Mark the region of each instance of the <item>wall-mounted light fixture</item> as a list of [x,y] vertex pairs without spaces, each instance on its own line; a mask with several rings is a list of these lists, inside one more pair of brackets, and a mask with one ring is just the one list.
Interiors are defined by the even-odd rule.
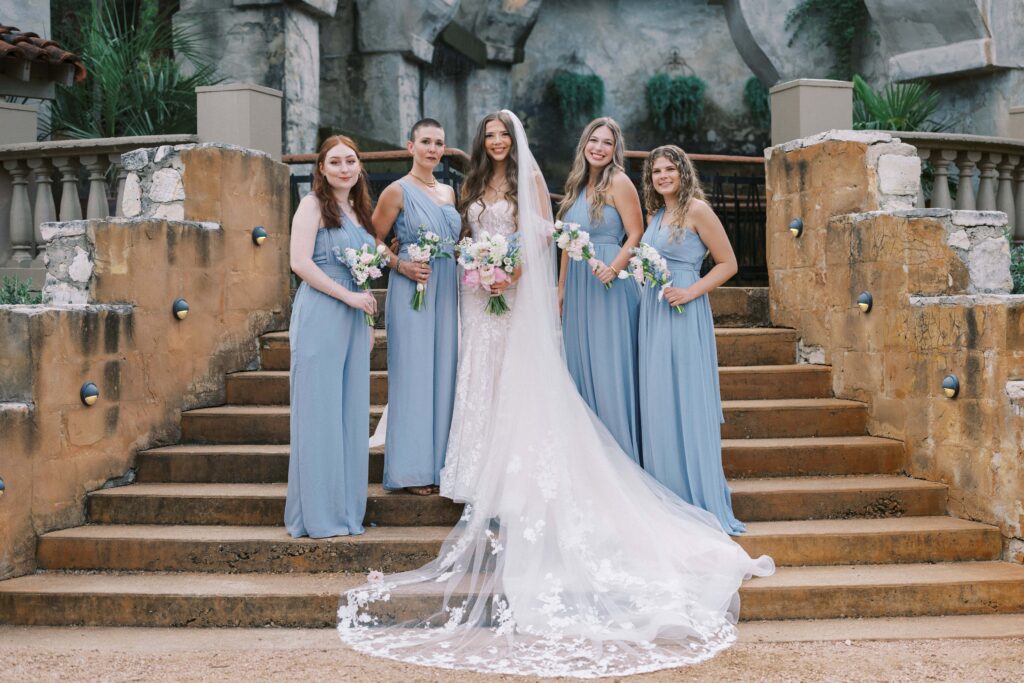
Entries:
[[97,385],[92,382],[86,382],[81,386],[80,393],[80,398],[83,404],[90,406],[94,405],[97,401],[100,395]]
[[862,312],[866,313],[870,312],[873,306],[873,298],[871,294],[865,291],[858,296],[857,303],[858,306]]
[[190,308],[188,302],[182,298],[178,298],[173,302],[172,309],[173,315],[179,320],[183,320],[188,315]]
[[1,477],[0,480],[0,497],[2,497],[6,489],[6,487],[3,479]]
[[801,237],[803,230],[803,222],[801,218],[794,218],[789,224],[789,229],[791,233],[794,237]]
[[957,397],[961,388],[958,378],[954,375],[950,374],[945,377],[942,382],[942,386],[945,397],[952,399]]
[[268,232],[266,230],[263,226],[257,226],[253,228],[251,235],[252,240],[257,246],[261,246],[268,236]]

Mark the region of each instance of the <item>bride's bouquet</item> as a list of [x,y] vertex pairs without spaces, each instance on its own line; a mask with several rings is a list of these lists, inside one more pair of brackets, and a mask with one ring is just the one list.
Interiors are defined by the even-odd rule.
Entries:
[[[463,284],[471,288],[489,291],[489,287],[494,284],[508,281],[520,262],[520,250],[516,236],[507,239],[504,235],[484,232],[475,240],[467,237],[458,243],[459,256],[458,260],[464,271],[462,279]],[[502,315],[508,312],[510,308],[503,294],[489,297],[486,310],[493,315]]]
[[[632,255],[625,269],[620,272],[618,276],[622,280],[633,276],[638,285],[643,286],[649,284],[659,287],[658,298],[663,300],[665,289],[671,285],[671,273],[665,260],[655,248],[647,244],[642,243],[637,247],[631,249]],[[672,308],[678,313],[684,313],[684,305],[677,305]]]
[[[564,222],[556,220],[554,224],[554,228],[551,235],[557,246],[567,254],[569,258],[575,261],[584,261],[595,271],[599,263],[594,254],[589,232],[582,230],[578,223]],[[612,282],[607,282],[604,287],[611,288]]]
[[[436,258],[450,258],[450,254],[442,250],[443,246],[451,243],[444,240],[434,232],[427,230],[425,226],[420,226],[418,240],[415,244],[410,245],[407,252],[410,260],[419,263],[427,263]],[[417,283],[415,291],[410,303],[413,310],[418,311],[422,310],[424,302],[425,283]]]
[[[374,248],[368,245],[363,245],[359,249],[347,248],[343,251],[338,247],[333,248],[334,255],[340,262],[348,267],[357,286],[364,290],[370,290],[370,280],[381,277],[386,260],[385,253],[385,248],[383,244],[379,244]],[[370,314],[364,312],[365,320],[370,327],[374,327],[374,317]]]

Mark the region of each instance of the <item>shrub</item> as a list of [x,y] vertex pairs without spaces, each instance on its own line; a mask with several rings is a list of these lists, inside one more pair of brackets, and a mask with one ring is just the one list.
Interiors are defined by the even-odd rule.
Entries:
[[665,74],[658,74],[649,79],[646,86],[646,96],[649,112],[654,125],[663,135],[685,131],[695,131],[699,124],[703,115],[706,83],[697,76],[682,76],[670,77]]
[[41,303],[41,295],[30,291],[31,280],[20,281],[17,277],[5,276],[0,284],[0,305],[35,304]]
[[549,84],[557,105],[562,115],[562,122],[567,130],[572,129],[584,119],[593,119],[603,106],[604,94],[604,85],[600,76],[575,73],[567,71],[558,71]]

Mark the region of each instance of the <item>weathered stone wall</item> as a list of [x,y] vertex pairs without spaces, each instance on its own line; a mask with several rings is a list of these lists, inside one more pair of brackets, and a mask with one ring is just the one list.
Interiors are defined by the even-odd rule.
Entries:
[[[1024,296],[1012,296],[1005,213],[910,208],[918,189],[913,148],[885,135],[835,131],[773,148],[767,164],[768,238],[771,317],[773,324],[797,328],[803,361],[832,364],[834,395],[868,403],[870,433],[905,441],[911,475],[949,484],[951,513],[1000,526],[1009,558],[1024,562],[1024,415],[1020,389],[1024,371]],[[963,389],[954,401],[944,397],[940,384],[947,373],[957,375]],[[873,308],[866,314],[856,306],[860,292],[872,294]],[[795,217],[803,217],[804,233],[795,238],[787,227]]]
[[[36,534],[83,523],[85,494],[131,469],[137,449],[177,440],[181,410],[223,402],[223,373],[244,369],[257,357],[257,336],[265,331],[286,328],[289,299],[287,168],[262,154],[216,145],[189,145],[130,153],[125,160],[139,189],[135,217],[46,224],[49,264],[44,306],[0,306],[0,474],[8,489],[0,499],[0,579],[32,570]],[[85,381],[96,382],[102,396],[92,408],[79,402],[79,388]],[[172,315],[171,305],[179,296],[189,301],[190,313],[181,322]],[[254,246],[249,233],[258,224],[271,234],[262,246]],[[160,218],[170,210],[180,219]]]

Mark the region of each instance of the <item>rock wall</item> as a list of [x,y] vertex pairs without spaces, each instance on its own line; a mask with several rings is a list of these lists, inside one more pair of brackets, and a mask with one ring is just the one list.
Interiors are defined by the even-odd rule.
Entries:
[[[917,190],[913,148],[887,135],[834,131],[772,148],[767,165],[768,247],[772,324],[797,328],[803,362],[831,363],[835,396],[867,402],[871,434],[903,440],[908,457],[906,467],[911,475],[949,484],[951,513],[1000,526],[1007,558],[1024,563],[1024,409],[1021,389],[1024,370],[1024,296],[1012,295],[1005,213],[910,208]],[[962,389],[957,399],[947,399],[942,392],[942,380],[948,373],[958,376]],[[871,312],[863,313],[856,304],[861,291],[872,294]],[[803,235],[794,238],[788,226],[795,217],[803,220]]]
[[[49,240],[45,305],[0,307],[0,473],[8,489],[0,499],[0,579],[28,572],[33,568],[37,534],[83,523],[85,494],[129,472],[137,450],[177,440],[181,410],[223,402],[223,373],[245,369],[257,356],[257,335],[286,327],[289,302],[288,228],[288,170],[263,154],[217,145],[187,145],[134,152],[124,159],[141,190],[136,217],[45,224],[44,236]],[[79,387],[89,380],[100,388],[100,400],[89,408],[79,401]],[[171,305],[179,297],[187,300],[191,310],[183,321],[172,316]],[[253,245],[249,231],[260,224],[270,233],[262,246]],[[181,218],[158,217],[172,210]]]

